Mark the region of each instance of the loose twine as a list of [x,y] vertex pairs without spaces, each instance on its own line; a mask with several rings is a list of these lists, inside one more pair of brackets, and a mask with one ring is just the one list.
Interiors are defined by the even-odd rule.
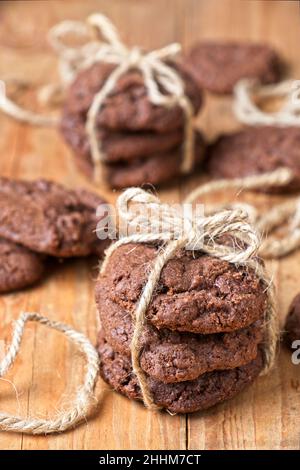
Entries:
[[[242,79],[234,86],[234,95],[233,108],[235,115],[240,122],[251,125],[300,126],[300,117],[299,80],[287,80],[277,84],[265,85],[261,85],[250,79]],[[270,98],[277,97],[285,99],[279,111],[273,112],[267,112],[260,109],[255,103],[256,99]]]
[[[221,210],[215,206],[211,210],[212,214],[200,217],[193,213],[183,214],[160,202],[158,198],[138,188],[129,188],[118,198],[117,205],[120,227],[124,224],[127,230],[134,226],[135,233],[123,236],[121,231],[120,239],[108,248],[100,273],[104,273],[111,256],[118,247],[131,243],[157,243],[161,246],[133,314],[134,328],[132,340],[130,345],[133,369],[138,381],[145,406],[152,410],[160,408],[154,403],[145,374],[140,365],[141,344],[140,340],[146,321],[146,313],[152,298],[163,268],[179,249],[198,250],[209,255],[232,263],[238,267],[246,267],[254,271],[265,287],[268,297],[267,309],[265,315],[265,326],[264,365],[263,374],[267,373],[274,363],[278,338],[278,325],[276,315],[273,284],[267,275],[264,266],[255,258],[256,251],[260,253],[267,250],[267,246],[262,249],[260,243],[260,237],[251,224],[256,216],[254,208],[249,205],[236,204]],[[26,322],[32,321],[40,323],[63,333],[80,348],[86,357],[86,373],[83,385],[79,387],[73,406],[67,411],[62,411],[56,419],[23,418],[0,412],[0,430],[38,434],[46,434],[65,431],[84,420],[92,411],[95,404],[94,393],[99,367],[97,351],[86,337],[63,323],[52,321],[38,314],[23,313],[16,322],[10,346],[6,355],[0,364],[0,377],[4,376],[13,363],[19,351]],[[219,190],[233,188],[255,189],[268,184],[272,186],[288,183],[292,175],[285,169],[280,169],[276,174],[232,180],[222,180],[206,184],[195,190],[185,199],[185,203],[192,203],[203,195]],[[290,209],[283,205],[280,211],[271,211],[258,222],[260,226],[266,228],[277,226],[283,220]],[[150,209],[149,217],[139,218],[136,228],[136,214],[131,208],[136,204],[143,204],[146,210]],[[219,238],[225,235],[230,236],[235,242],[234,246],[223,245]],[[300,209],[294,216],[294,224],[298,224],[300,219]],[[300,243],[299,228],[297,237],[293,244]],[[268,248],[272,251],[272,242]]]
[[50,320],[45,317],[35,313],[22,313],[19,318],[15,323],[11,343],[4,358],[0,363],[0,378],[4,376],[9,369],[13,365],[20,348],[26,322],[36,322],[63,333],[70,340],[79,347],[85,356],[86,360],[86,371],[83,384],[77,390],[76,397],[70,409],[66,411],[62,410],[55,419],[25,418],[1,412],[0,413],[0,430],[14,432],[32,434],[47,434],[65,431],[83,421],[92,411],[96,403],[94,395],[94,390],[96,385],[99,369],[99,359],[97,351],[86,337],[69,326],[60,322]]
[[[86,23],[75,21],[64,21],[53,27],[49,33],[49,41],[59,57],[59,69],[63,88],[70,84],[81,70],[89,68],[94,64],[103,62],[116,66],[103,85],[100,91],[96,93],[87,114],[86,129],[89,140],[94,169],[95,180],[99,181],[102,169],[101,162],[105,159],[96,127],[96,118],[107,97],[113,92],[121,76],[133,68],[141,72],[149,99],[152,104],[169,108],[179,105],[183,111],[185,119],[185,132],[181,173],[188,173],[192,169],[194,161],[194,152],[193,107],[185,92],[183,82],[176,71],[164,62],[174,57],[181,49],[180,44],[174,43],[160,49],[145,53],[138,47],[129,48],[122,42],[116,29],[107,17],[101,14],[93,14],[87,18]],[[0,109],[16,119],[29,124],[44,126],[58,125],[58,118],[37,114],[22,108],[17,105],[7,97],[4,88],[0,94]],[[89,41],[82,46],[76,47],[67,46],[63,39],[69,34],[74,34],[81,38],[85,38],[91,34],[91,26],[95,30],[97,38]],[[44,101],[58,95],[61,91],[60,86],[49,86],[45,89],[42,95]],[[104,38],[105,42],[100,41],[100,37]]]

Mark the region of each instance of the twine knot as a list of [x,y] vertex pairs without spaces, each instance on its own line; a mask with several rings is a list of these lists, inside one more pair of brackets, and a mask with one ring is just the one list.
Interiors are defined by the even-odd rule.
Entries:
[[[166,107],[179,106],[183,111],[185,122],[183,153],[181,168],[181,173],[189,173],[194,163],[194,135],[193,124],[194,108],[185,93],[184,84],[176,70],[166,63],[182,50],[180,44],[174,43],[162,48],[153,51],[147,52],[136,46],[129,48],[122,42],[115,27],[106,16],[97,13],[89,16],[85,22],[65,20],[51,28],[48,35],[49,42],[58,55],[59,59],[59,71],[63,85],[46,85],[43,95],[49,103],[52,99],[55,103],[59,97],[59,102],[66,87],[72,83],[80,71],[88,68],[97,63],[107,63],[115,66],[99,91],[94,95],[92,103],[87,113],[86,130],[89,141],[92,159],[94,166],[94,180],[99,181],[102,171],[101,163],[104,158],[96,128],[97,115],[106,99],[114,90],[120,77],[130,70],[135,69],[139,70],[142,76],[149,100],[153,105]],[[59,118],[52,116],[46,116],[32,112],[17,105],[5,95],[5,89],[0,90],[0,109],[17,120],[39,126],[55,126],[59,124]],[[70,34],[74,35],[85,43],[78,46],[70,46],[65,43],[66,36]]]

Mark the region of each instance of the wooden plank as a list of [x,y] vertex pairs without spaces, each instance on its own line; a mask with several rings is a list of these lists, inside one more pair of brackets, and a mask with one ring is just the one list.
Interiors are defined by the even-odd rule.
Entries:
[[[292,65],[292,76],[299,77],[300,69],[297,47],[300,35],[298,2],[275,1],[201,0],[160,0],[68,1],[0,2],[0,78],[14,76],[31,78],[38,83],[56,79],[55,58],[46,41],[46,34],[50,26],[63,19],[83,19],[90,13],[97,10],[109,15],[120,30],[125,41],[152,49],[178,40],[186,48],[198,38],[227,37],[270,41]],[[0,449],[172,449],[253,448],[300,449],[299,425],[300,403],[298,370],[291,363],[289,354],[283,349],[276,368],[270,376],[259,379],[255,385],[235,399],[204,413],[199,413],[189,417],[150,413],[139,404],[133,403],[113,392],[100,380],[95,394],[99,400],[99,408],[94,418],[73,431],[58,436],[34,437],[0,433]],[[22,348],[22,353],[7,378],[13,383],[19,392],[18,402],[11,384],[4,381],[0,382],[1,409],[26,415],[50,416],[60,405],[67,406],[67,397],[75,391],[83,375],[83,361],[79,354],[58,334],[33,325],[28,327]],[[8,341],[10,332],[10,322],[18,316],[21,310],[39,311],[50,317],[70,323],[96,341],[97,329],[93,290],[96,260],[67,261],[63,266],[51,268],[45,280],[35,287],[19,293],[1,296],[0,316],[2,327],[0,338]],[[61,182],[70,187],[82,186],[95,190],[92,184],[78,173],[69,150],[55,129],[35,129],[18,124],[0,114],[0,175],[29,178],[44,177]],[[294,254],[283,261],[271,263],[278,291],[278,301],[281,318],[285,315],[290,300],[299,288],[298,283],[300,254]],[[209,138],[222,131],[238,127],[232,115],[230,99],[207,96],[205,109],[197,121]],[[199,183],[202,177],[196,176],[160,191],[163,200],[177,202]],[[245,200],[267,207],[271,199],[262,195],[242,195]],[[117,194],[102,188],[95,189],[110,201],[114,201]],[[215,196],[209,201],[229,197],[237,198],[233,195]],[[0,342],[0,355],[4,348]]]

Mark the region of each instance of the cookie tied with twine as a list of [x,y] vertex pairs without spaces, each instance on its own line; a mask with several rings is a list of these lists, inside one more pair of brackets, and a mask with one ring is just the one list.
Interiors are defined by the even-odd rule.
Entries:
[[[300,80],[287,80],[276,84],[262,85],[250,79],[242,79],[234,86],[234,93],[233,110],[235,115],[240,122],[248,125],[261,126],[265,125],[272,126],[300,126],[300,97],[299,99],[300,84]],[[260,109],[256,102],[261,100],[279,98],[285,100],[278,111],[271,112],[267,112]]]
[[[238,267],[244,267],[252,269],[265,287],[268,297],[268,303],[264,319],[265,323],[264,368],[262,373],[266,373],[274,363],[278,338],[278,327],[274,301],[273,285],[267,275],[263,265],[256,256],[260,243],[260,238],[250,222],[248,212],[240,208],[223,210],[207,216],[198,216],[195,211],[190,211],[190,216],[162,203],[156,196],[137,188],[128,188],[118,199],[117,204],[119,224],[122,228],[118,241],[109,247],[100,271],[100,276],[105,273],[106,268],[111,256],[120,246],[132,243],[152,243],[160,245],[160,249],[151,269],[133,314],[134,329],[130,347],[132,367],[138,381],[145,406],[150,409],[154,410],[158,408],[153,399],[147,380],[147,376],[140,365],[141,345],[140,339],[147,321],[147,311],[160,278],[163,268],[179,249],[199,251],[208,255],[231,263]],[[137,217],[136,205],[141,206],[144,217]],[[190,197],[188,203],[193,202]],[[127,229],[124,233],[124,225]]]
[[[194,160],[194,153],[193,106],[185,93],[183,81],[175,70],[164,62],[175,57],[181,50],[180,44],[174,43],[160,49],[149,52],[144,52],[138,47],[128,48],[121,40],[116,29],[107,17],[97,13],[88,17],[85,23],[77,21],[64,21],[53,27],[49,33],[49,41],[59,57],[59,69],[62,82],[61,88],[65,89],[76,77],[80,71],[89,68],[94,64],[103,62],[115,66],[100,91],[95,94],[87,114],[86,129],[89,141],[94,169],[94,179],[99,181],[102,170],[101,163],[104,157],[96,127],[97,116],[106,99],[114,90],[120,77],[130,70],[135,69],[141,72],[150,102],[154,105],[169,108],[180,105],[185,119],[184,133],[183,156],[181,166],[182,174],[189,173],[193,166]],[[5,95],[5,90],[0,91],[0,109],[18,120],[35,125],[57,125],[59,121],[55,117],[39,115],[19,107]],[[94,37],[81,46],[75,47],[67,46],[64,42],[64,38],[71,34],[81,38]],[[60,92],[59,87],[46,88],[50,93],[42,93],[50,100]]]

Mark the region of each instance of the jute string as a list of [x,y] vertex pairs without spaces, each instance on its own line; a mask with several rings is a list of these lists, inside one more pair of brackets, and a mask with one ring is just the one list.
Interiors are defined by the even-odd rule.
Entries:
[[[225,208],[230,209],[241,209],[247,212],[250,220],[262,237],[262,241],[258,250],[259,255],[264,258],[279,258],[287,255],[300,247],[300,198],[299,197],[275,205],[265,213],[260,213],[253,205],[240,203],[206,205],[207,214],[217,212]],[[228,180],[227,179],[212,181],[197,188],[187,197],[186,202],[191,202],[205,195],[228,189],[235,189],[243,191],[272,187],[280,187],[289,183],[293,178],[293,173],[286,168],[281,168],[272,172],[253,176]],[[276,236],[276,232],[281,231],[280,236]]]
[[[250,79],[243,79],[236,84],[234,90],[233,110],[238,120],[245,124],[252,125],[300,126],[300,109],[299,86],[299,81],[289,80],[277,84],[267,85],[261,85]],[[260,109],[255,102],[256,99],[270,98],[272,97],[284,98],[284,102],[280,110],[275,112],[267,112]]]
[[84,355],[86,360],[86,371],[83,384],[77,390],[76,397],[69,410],[62,410],[57,416],[52,419],[44,419],[31,417],[25,418],[1,412],[0,413],[0,430],[5,431],[17,432],[31,434],[46,434],[62,432],[72,427],[85,420],[92,412],[96,403],[94,392],[99,370],[99,360],[97,351],[86,337],[69,326],[63,323],[51,320],[38,314],[32,313],[23,313],[15,323],[10,345],[5,356],[0,362],[0,378],[4,376],[13,364],[19,352],[26,322],[36,322],[58,331],[61,332],[80,349]]
[[[140,340],[146,321],[146,313],[152,298],[163,268],[179,249],[193,249],[232,263],[237,267],[244,266],[254,271],[265,287],[268,295],[268,304],[265,316],[266,340],[264,351],[265,363],[263,373],[267,372],[272,366],[274,362],[278,337],[278,328],[275,308],[273,287],[271,282],[268,278],[264,267],[255,256],[260,244],[260,238],[250,223],[248,213],[240,208],[221,211],[212,215],[199,217],[192,213],[189,220],[181,214],[162,204],[157,197],[138,188],[128,188],[118,199],[117,204],[119,219],[130,227],[134,228],[135,233],[122,236],[121,233],[120,239],[108,248],[100,273],[103,274],[110,259],[115,250],[121,246],[130,243],[154,243],[159,244],[160,248],[133,314],[134,328],[131,344],[131,353],[133,370],[139,383],[144,404],[151,409],[157,408],[148,386],[147,377],[140,365],[141,344]],[[136,213],[134,209],[136,204],[143,204],[147,216],[138,220],[138,230],[136,226]],[[219,238],[225,235],[229,236],[235,242],[233,247],[223,244]],[[190,196],[187,201],[192,202],[194,197]]]
[[[160,49],[145,53],[138,47],[129,48],[121,41],[116,29],[106,16],[99,14],[93,14],[87,18],[86,23],[75,21],[64,21],[53,27],[49,33],[49,40],[59,57],[59,68],[62,81],[64,87],[72,82],[80,70],[88,68],[94,64],[102,62],[115,65],[113,70],[98,93],[96,93],[87,114],[86,129],[89,140],[92,158],[95,171],[95,179],[99,181],[102,167],[101,162],[105,159],[96,127],[96,118],[107,97],[113,92],[120,77],[130,70],[135,69],[141,72],[150,102],[155,105],[170,108],[176,106],[181,106],[185,119],[185,133],[181,169],[182,173],[187,173],[193,168],[194,156],[193,105],[185,94],[184,85],[177,72],[163,61],[165,61],[174,57],[181,49],[181,45],[174,43]],[[42,126],[57,125],[57,118],[40,115],[19,107],[5,95],[4,89],[0,95],[0,109],[20,121]],[[66,46],[63,39],[70,34],[74,34],[81,38],[88,38],[91,34],[91,27],[96,33],[96,38],[88,41],[83,46],[75,47]],[[53,86],[53,90],[48,88],[44,94],[44,100],[58,94],[58,87]],[[101,36],[106,42],[100,41]]]

